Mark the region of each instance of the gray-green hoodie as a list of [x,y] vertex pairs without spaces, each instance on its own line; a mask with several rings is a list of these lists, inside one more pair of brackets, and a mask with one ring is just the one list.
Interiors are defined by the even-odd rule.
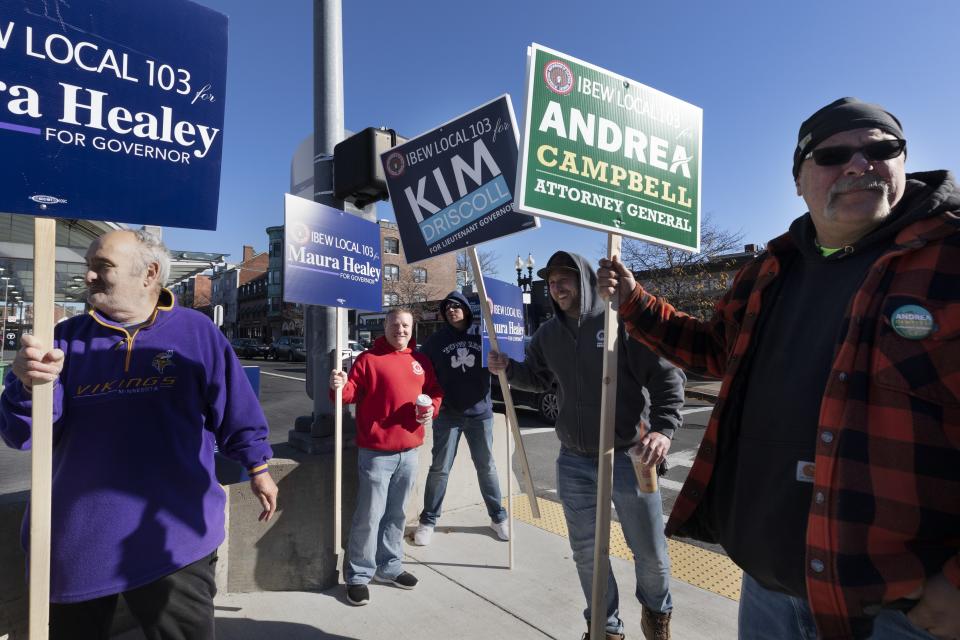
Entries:
[[[552,299],[555,315],[535,332],[526,350],[524,362],[510,361],[507,372],[510,385],[530,391],[545,391],[555,376],[558,383],[560,411],[555,427],[562,446],[580,454],[597,454],[599,447],[599,439],[603,350],[603,300],[598,296],[595,271],[583,257],[570,252],[564,252],[578,265],[580,281],[580,318],[576,323],[569,319]],[[680,411],[683,405],[685,377],[680,369],[653,354],[646,346],[627,337],[621,325],[619,343],[615,448],[622,448],[638,442],[641,423],[671,438],[682,422]]]

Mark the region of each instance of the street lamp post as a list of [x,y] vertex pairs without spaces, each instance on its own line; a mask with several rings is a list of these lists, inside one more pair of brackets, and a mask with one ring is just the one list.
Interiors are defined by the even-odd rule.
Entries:
[[[531,332],[530,308],[532,299],[532,286],[533,276],[532,274],[535,263],[532,253],[528,253],[528,257],[525,264],[518,253],[515,263],[515,267],[517,272],[517,283],[523,293],[523,301],[525,312],[525,329],[528,336]],[[521,274],[525,265],[527,272],[526,278]]]

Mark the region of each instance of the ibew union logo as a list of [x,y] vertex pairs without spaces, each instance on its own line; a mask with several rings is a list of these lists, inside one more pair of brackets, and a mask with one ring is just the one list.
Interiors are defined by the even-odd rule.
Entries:
[[290,237],[294,243],[302,245],[307,243],[311,236],[309,228],[304,223],[296,223],[290,227]]
[[385,163],[387,171],[392,177],[399,177],[405,172],[405,161],[402,153],[398,152],[392,152],[387,158]]
[[29,199],[34,202],[42,205],[55,204],[66,204],[68,200],[57,197],[41,194],[37,194],[35,195],[31,195]]
[[567,95],[572,91],[574,84],[574,75],[570,67],[565,63],[559,60],[554,60],[547,63],[544,67],[544,77],[545,83],[550,90],[560,95]]

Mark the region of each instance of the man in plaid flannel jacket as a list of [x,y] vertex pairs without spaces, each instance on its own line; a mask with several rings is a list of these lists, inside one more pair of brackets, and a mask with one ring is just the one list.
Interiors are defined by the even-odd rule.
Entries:
[[745,571],[740,609],[740,639],[960,638],[960,233],[960,191],[948,170],[905,174],[906,145],[899,120],[880,107],[846,97],[822,108],[801,125],[794,161],[795,183],[809,210],[739,273],[708,322],[697,321],[643,290],[620,262],[602,260],[598,280],[602,295],[619,294],[619,312],[633,336],[685,369],[722,378],[721,391],[695,462],[668,523],[667,532],[720,543]]

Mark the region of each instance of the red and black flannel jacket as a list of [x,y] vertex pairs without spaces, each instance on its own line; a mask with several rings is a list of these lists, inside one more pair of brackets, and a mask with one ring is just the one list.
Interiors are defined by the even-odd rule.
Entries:
[[[805,564],[808,596],[822,639],[829,640],[868,636],[878,604],[904,597],[940,570],[960,589],[960,359],[960,211],[925,218],[903,229],[870,269],[848,306],[819,415],[813,496],[809,509]],[[705,323],[682,313],[638,287],[619,309],[630,334],[685,369],[723,378],[720,393],[691,472],[673,509],[666,534],[695,534],[697,519],[707,511],[703,502],[723,440],[725,422],[743,393],[730,393],[738,376],[746,376],[745,362],[764,303],[764,293],[781,275],[781,266],[797,248],[786,234],[772,241],[765,252],[739,272],[731,288],[719,302],[711,320]],[[906,304],[916,304],[931,312],[936,323],[931,336],[915,340],[899,336],[890,325],[890,313]]]

